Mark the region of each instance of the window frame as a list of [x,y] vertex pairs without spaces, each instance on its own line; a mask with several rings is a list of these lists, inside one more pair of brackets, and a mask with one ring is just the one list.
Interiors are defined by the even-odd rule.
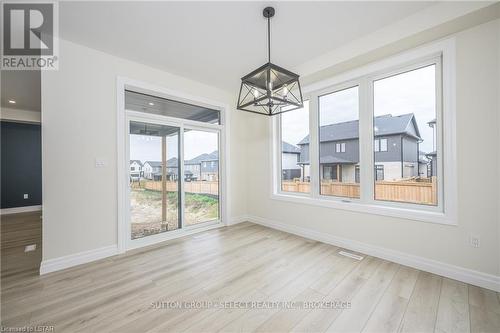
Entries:
[[[452,225],[457,225],[457,180],[456,162],[455,75],[456,69],[455,38],[449,38],[419,47],[310,85],[303,88],[304,100],[309,99],[309,134],[310,138],[309,151],[311,186],[311,193],[281,192],[280,170],[281,165],[275,161],[281,158],[280,144],[276,129],[282,130],[279,117],[274,117],[271,126],[272,149],[270,150],[273,174],[271,190],[271,198],[277,200],[379,215],[397,217],[411,220]],[[373,120],[373,81],[431,65],[436,64],[436,102],[438,170],[437,189],[438,205],[434,206],[406,203],[381,201],[374,198],[375,174]],[[319,96],[350,88],[358,85],[359,106],[360,178],[360,199],[320,195],[319,145]],[[446,174],[442,173],[446,168]]]

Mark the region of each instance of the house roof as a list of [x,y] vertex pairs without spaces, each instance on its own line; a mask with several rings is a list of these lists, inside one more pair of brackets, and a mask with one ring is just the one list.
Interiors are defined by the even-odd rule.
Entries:
[[188,161],[186,161],[186,164],[199,164],[204,161],[214,161],[219,159],[218,152],[217,150],[214,151],[208,154],[206,153],[200,155]]
[[[190,160],[186,160],[185,163],[187,165],[192,165],[201,164],[201,162],[206,161],[211,161],[218,160],[218,151],[212,151],[214,152],[208,154],[206,153],[200,155]],[[167,160],[167,167],[178,167],[178,157],[174,157]],[[149,164],[153,167],[161,167],[161,162],[159,161],[146,161],[144,164],[148,163]]]
[[152,167],[161,167],[161,162],[159,161],[145,161],[144,165],[147,164],[148,164]]
[[133,164],[135,162],[141,166],[143,166],[143,163],[139,160],[130,160],[130,164]]
[[287,142],[283,141],[282,142],[282,152],[285,153],[293,153],[300,154],[300,148]]
[[[399,134],[406,134],[421,139],[417,124],[413,113],[396,116],[386,115],[375,117],[374,122],[375,135],[379,136]],[[345,122],[322,126],[320,128],[320,142],[337,141],[341,140],[356,139],[359,137],[359,120]],[[297,144],[302,145],[309,144],[309,134]]]

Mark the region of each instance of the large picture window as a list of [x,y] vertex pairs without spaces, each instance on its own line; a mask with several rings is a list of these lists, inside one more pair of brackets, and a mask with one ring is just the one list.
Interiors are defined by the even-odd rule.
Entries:
[[[274,172],[279,175],[279,187],[275,186],[274,198],[289,201],[434,222],[456,223],[456,179],[454,121],[453,105],[454,91],[453,43],[448,40],[426,48],[416,50],[343,74],[341,78],[334,78],[316,84],[314,89],[303,89],[309,102],[304,109],[287,112],[276,118],[274,139],[279,142],[281,167]],[[293,162],[296,171],[289,170],[287,159]],[[281,196],[285,191],[292,195]],[[288,158],[286,154],[293,154],[293,158]],[[302,195],[293,198],[298,191]]]
[[360,194],[359,190],[360,184],[356,182],[356,168],[359,168],[359,90],[358,85],[328,94],[319,97],[319,160],[320,182],[320,194],[323,195],[355,198],[359,198]]
[[280,140],[281,146],[281,190],[287,192],[310,193],[310,172],[309,149],[309,102],[305,100],[303,108],[298,109],[286,112],[281,114],[281,136]]
[[[437,164],[438,154],[435,140],[436,134],[436,64],[431,65],[382,78],[374,81],[373,86],[374,105],[373,109],[374,117],[374,126],[373,130],[375,142],[374,157],[377,168],[374,191],[376,201],[380,200],[428,205],[437,205],[437,171],[428,175],[427,170],[429,164]],[[379,168],[383,169],[381,178]]]

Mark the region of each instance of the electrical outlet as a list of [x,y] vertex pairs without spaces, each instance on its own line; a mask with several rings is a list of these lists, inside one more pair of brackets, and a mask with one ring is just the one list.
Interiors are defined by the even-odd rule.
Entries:
[[29,194],[23,194],[23,198],[26,199],[30,198],[29,197]]
[[471,235],[469,240],[470,244],[471,247],[478,248],[480,247],[480,237],[476,235]]
[[25,248],[24,252],[28,252],[35,251],[36,249],[36,244],[33,244],[25,246]]

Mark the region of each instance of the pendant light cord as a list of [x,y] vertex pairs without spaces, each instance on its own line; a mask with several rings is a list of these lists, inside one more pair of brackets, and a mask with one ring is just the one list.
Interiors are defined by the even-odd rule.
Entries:
[[270,17],[267,18],[268,22],[268,37],[267,35],[268,39],[268,61],[270,64],[271,60],[270,62],[271,53],[270,38],[271,38],[270,35]]

